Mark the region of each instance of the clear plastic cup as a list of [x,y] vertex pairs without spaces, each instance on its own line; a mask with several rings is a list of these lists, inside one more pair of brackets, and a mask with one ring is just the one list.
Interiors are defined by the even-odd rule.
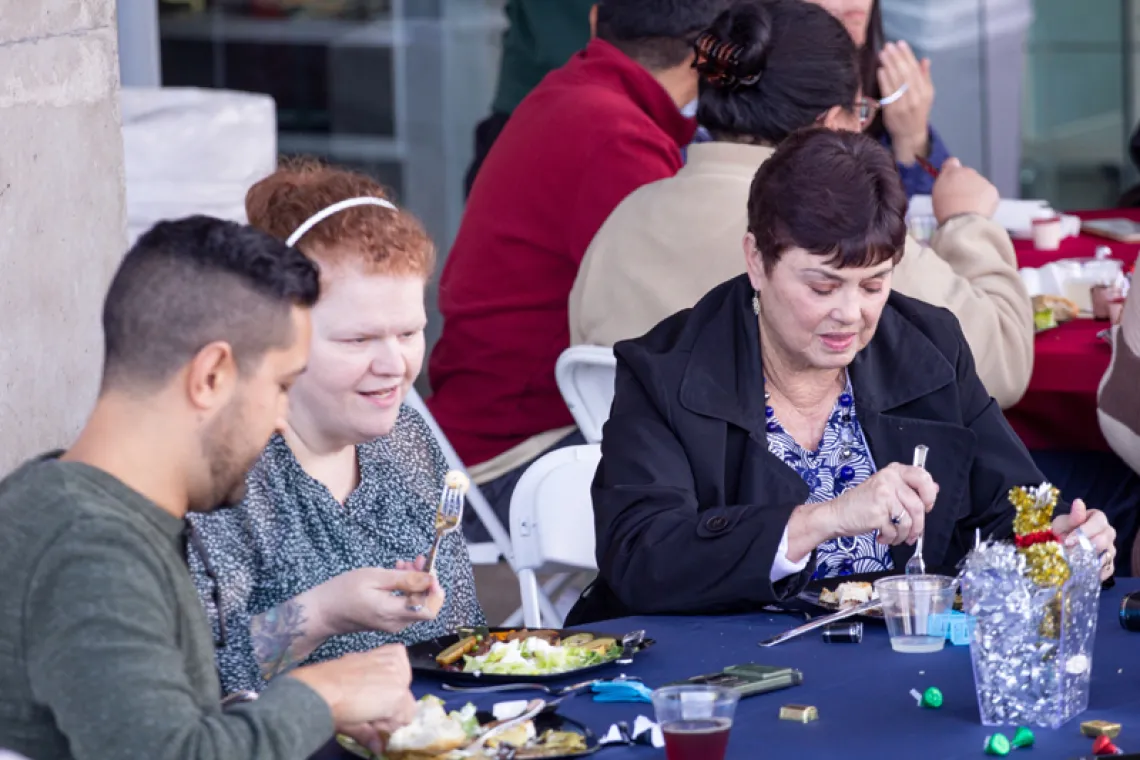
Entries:
[[932,615],[943,615],[951,610],[956,591],[955,578],[937,575],[903,575],[880,579],[873,584],[878,597],[882,602],[882,612],[886,622],[892,648],[896,651],[907,653],[927,653],[941,650],[945,643],[945,632],[930,621]]
[[654,691],[652,697],[657,722],[663,733],[667,760],[724,760],[739,694],[735,690],[711,685],[680,685],[663,687]]

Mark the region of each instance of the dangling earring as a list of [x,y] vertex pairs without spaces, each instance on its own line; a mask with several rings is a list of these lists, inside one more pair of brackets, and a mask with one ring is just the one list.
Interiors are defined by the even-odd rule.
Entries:
[[752,309],[755,315],[759,316],[761,309],[759,296],[758,291],[754,291],[754,294],[752,298]]

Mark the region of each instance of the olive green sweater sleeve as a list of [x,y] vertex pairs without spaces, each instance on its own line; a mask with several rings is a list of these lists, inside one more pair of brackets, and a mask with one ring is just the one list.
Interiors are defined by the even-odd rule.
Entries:
[[186,599],[197,600],[192,581],[162,555],[166,547],[150,543],[125,520],[91,518],[70,524],[40,558],[26,590],[24,639],[31,690],[37,702],[50,709],[76,760],[114,757],[120,760],[225,760],[306,758],[329,740],[334,728],[324,699],[299,681],[284,677],[268,687],[258,700],[222,712],[218,696],[207,693],[217,688],[209,642],[209,629],[199,608],[186,615]]

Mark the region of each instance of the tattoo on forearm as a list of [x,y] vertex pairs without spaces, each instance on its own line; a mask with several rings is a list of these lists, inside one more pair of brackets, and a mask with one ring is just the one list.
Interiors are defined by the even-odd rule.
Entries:
[[252,619],[250,629],[254,654],[263,678],[268,680],[296,666],[307,654],[301,654],[294,651],[294,644],[305,636],[304,625],[307,621],[303,604],[290,600]]

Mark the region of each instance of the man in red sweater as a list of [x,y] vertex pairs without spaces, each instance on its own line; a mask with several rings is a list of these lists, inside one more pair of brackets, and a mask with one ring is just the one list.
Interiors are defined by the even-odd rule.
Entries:
[[679,111],[697,95],[697,76],[691,68],[693,40],[731,0],[603,0],[591,10],[592,42],[562,67],[548,75],[518,106],[484,163],[471,192],[459,233],[443,270],[438,299],[445,326],[428,365],[433,393],[427,405],[500,515],[506,515],[514,485],[525,466],[549,449],[582,441],[555,383],[554,367],[559,354],[569,346],[567,301],[587,246],[610,212],[637,187],[674,175],[682,165],[681,149],[692,140],[697,125]]

